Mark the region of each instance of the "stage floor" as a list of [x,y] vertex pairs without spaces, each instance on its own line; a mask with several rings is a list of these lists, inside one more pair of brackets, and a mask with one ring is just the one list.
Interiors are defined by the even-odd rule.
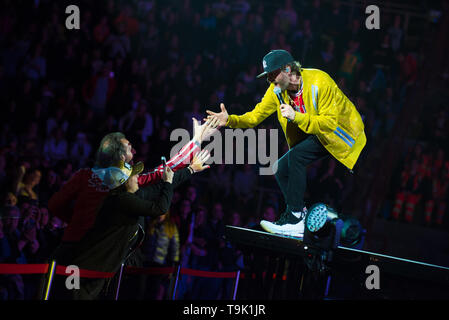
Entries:
[[[332,261],[330,263],[330,268],[343,269],[348,271],[365,273],[366,267],[370,265],[374,265],[378,266],[382,273],[386,273],[423,281],[429,281],[443,285],[449,286],[449,267],[441,266],[433,264],[397,257],[341,246],[339,246],[335,249]],[[305,257],[311,253],[311,248],[304,244],[302,238],[290,237],[281,235],[273,234],[263,231],[231,226],[226,226],[226,238],[237,246],[243,247],[247,249],[254,249],[265,250],[274,254],[301,257]]]

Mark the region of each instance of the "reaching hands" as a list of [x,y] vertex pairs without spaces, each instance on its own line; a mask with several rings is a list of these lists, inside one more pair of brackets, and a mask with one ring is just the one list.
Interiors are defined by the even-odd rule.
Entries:
[[220,103],[221,112],[215,113],[209,110],[206,111],[208,114],[207,118],[204,118],[205,123],[201,124],[196,118],[192,118],[193,122],[193,127],[194,139],[200,143],[207,139],[211,136],[221,127],[225,126],[228,120],[229,115],[223,103]]
[[[211,136],[221,127],[226,126],[227,121],[229,116],[227,111],[223,103],[220,103],[221,112],[215,113],[209,110],[206,111],[208,116],[202,120],[206,121],[201,125],[198,119],[192,118],[193,122],[193,126],[194,140],[200,143],[207,139]],[[194,172],[200,172],[206,169],[210,168],[210,166],[204,164],[210,157],[210,153],[206,150],[202,150],[199,154],[195,155],[189,168]]]
[[210,158],[210,154],[207,150],[203,150],[197,154],[193,157],[192,161],[189,167],[194,171],[192,172],[200,172],[206,169],[210,168],[210,166],[209,165],[205,165],[205,162]]
[[217,124],[218,120],[214,121],[212,121],[212,119],[208,120],[204,123],[201,125],[199,121],[197,119],[193,118],[192,117],[193,122],[193,126],[194,140],[200,142],[198,143],[202,143],[205,139],[206,140],[211,136],[218,130],[217,128]]
[[222,127],[226,125],[229,116],[227,111],[223,103],[220,104],[221,112],[217,113],[207,110],[206,113],[208,114],[207,119],[212,121],[212,125],[217,125],[218,127]]

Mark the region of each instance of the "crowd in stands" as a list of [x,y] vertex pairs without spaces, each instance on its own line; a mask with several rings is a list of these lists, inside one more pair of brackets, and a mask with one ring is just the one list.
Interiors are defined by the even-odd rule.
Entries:
[[446,104],[435,103],[431,97],[429,107],[424,112],[434,111],[433,116],[429,117],[423,116],[424,121],[416,121],[410,128],[408,138],[398,166],[393,177],[390,190],[382,213],[385,218],[398,221],[447,230],[449,223],[447,216],[447,201],[449,194],[449,158],[447,153],[448,137],[448,114]]
[[394,201],[391,211],[391,218],[397,220],[429,226],[445,227],[446,204],[448,195],[449,177],[449,160],[441,147],[437,149],[433,146],[427,146],[424,151],[421,144],[416,144],[406,155],[401,167],[397,172],[401,174],[396,177],[394,188],[392,190],[394,192]]
[[[168,157],[175,142],[170,142],[170,133],[177,128],[192,130],[192,117],[203,120],[206,109],[217,110],[222,101],[230,113],[243,114],[259,101],[268,83],[255,77],[262,70],[261,59],[271,49],[287,49],[306,67],[322,69],[328,73],[357,107],[364,120],[368,143],[361,157],[361,163],[379,143],[390,137],[401,110],[408,87],[416,81],[417,61],[416,48],[404,47],[405,32],[401,15],[385,15],[381,31],[369,31],[364,28],[365,11],[356,7],[354,11],[336,1],[286,1],[274,4],[268,1],[237,0],[195,1],[118,0],[78,1],[81,13],[81,30],[65,29],[65,1],[38,1],[6,0],[0,4],[0,102],[2,109],[0,140],[0,191],[2,208],[0,223],[0,263],[30,263],[45,261],[57,245],[65,225],[47,210],[47,201],[80,168],[93,166],[95,150],[104,134],[117,131],[123,132],[136,148],[135,161],[143,160],[148,169],[158,166],[161,155]],[[200,270],[231,271],[244,267],[242,254],[223,238],[225,225],[256,226],[261,218],[275,220],[284,205],[273,176],[258,176],[258,165],[217,164],[192,179],[192,183],[176,190],[170,212],[158,221],[146,221],[147,238],[140,250],[139,263],[144,266],[163,266],[177,263]],[[446,194],[442,193],[443,184],[447,190],[448,159],[441,148],[426,154],[416,147],[405,160],[397,201],[408,202],[427,176],[435,191],[425,195],[426,219],[437,222],[444,217]],[[329,158],[314,164],[309,171],[308,205],[321,200],[339,209],[350,207],[351,195],[356,189],[352,175],[333,159]],[[229,283],[214,279],[185,278],[179,289],[179,298],[212,299],[229,296]],[[32,299],[36,286],[27,289],[21,276],[0,276],[0,299]],[[145,279],[139,293],[141,298],[162,299],[167,291],[167,279]],[[259,128],[270,129],[278,127],[275,117],[270,117]],[[440,134],[447,133],[447,115],[438,118]],[[288,146],[279,134],[279,154],[283,154]],[[400,215],[395,204],[392,216]],[[406,221],[412,211],[407,204]]]

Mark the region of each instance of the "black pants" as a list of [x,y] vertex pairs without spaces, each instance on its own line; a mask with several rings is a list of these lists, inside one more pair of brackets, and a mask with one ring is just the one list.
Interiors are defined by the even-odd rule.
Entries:
[[[66,282],[67,277],[62,275],[55,275],[53,281],[50,293],[50,300],[96,300],[101,299],[102,295],[101,294],[105,286],[109,282],[105,279],[87,278],[80,278],[80,289],[67,289]],[[72,264],[73,252],[77,249],[78,243],[62,242],[55,250],[51,256],[51,260],[56,260],[58,265],[67,266]]]
[[304,195],[306,188],[307,170],[307,166],[313,162],[329,155],[328,151],[324,148],[315,135],[310,135],[304,140],[293,147],[277,161],[277,170],[275,173],[275,177],[282,192],[287,206],[287,210],[296,212],[302,210],[304,206]]

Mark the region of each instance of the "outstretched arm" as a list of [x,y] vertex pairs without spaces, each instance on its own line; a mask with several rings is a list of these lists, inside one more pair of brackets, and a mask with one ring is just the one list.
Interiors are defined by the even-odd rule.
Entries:
[[174,173],[167,165],[164,169],[161,186],[156,195],[151,198],[147,198],[128,192],[121,194],[119,200],[118,205],[123,212],[127,212],[127,214],[135,216],[147,216],[156,217],[165,214],[169,209],[173,194],[173,183]]
[[[189,167],[177,171],[173,176],[172,185],[173,189],[177,187],[190,178],[192,174],[203,171],[209,168],[210,166],[204,164],[210,157],[210,153],[206,150],[202,150],[199,154],[195,155]],[[158,184],[153,184],[140,188],[136,193],[138,197],[144,200],[153,200],[157,198],[163,188],[163,183],[156,183]]]
[[228,121],[229,115],[223,103],[220,104],[221,112],[217,113],[207,110],[206,113],[208,114],[207,119],[203,119],[206,121],[210,121],[216,124],[220,127],[226,126],[226,125]]
[[165,214],[169,209],[171,202],[173,194],[173,188],[172,184],[168,182],[164,182],[158,196],[151,200],[145,200],[134,194],[129,193],[125,193],[120,196],[118,204],[121,210],[129,215],[136,216],[145,216],[156,217]]
[[226,126],[233,128],[252,128],[256,126],[276,111],[279,104],[276,96],[273,91],[273,83],[267,90],[264,96],[260,102],[254,107],[254,109],[242,115],[235,115],[233,114],[229,115],[224,105],[225,104],[220,104],[221,112],[217,113],[207,110],[208,115],[207,118],[209,120],[213,120],[217,121],[219,127]]
[[[217,129],[215,124],[210,120],[200,125],[199,121],[192,117],[194,130],[194,136],[174,157],[167,161],[167,165],[175,172],[186,167],[191,164],[193,159],[201,150],[201,144],[204,140],[209,138]],[[138,179],[139,186],[142,187],[159,182],[161,179],[163,171],[163,165],[161,164],[150,172],[140,175]]]

